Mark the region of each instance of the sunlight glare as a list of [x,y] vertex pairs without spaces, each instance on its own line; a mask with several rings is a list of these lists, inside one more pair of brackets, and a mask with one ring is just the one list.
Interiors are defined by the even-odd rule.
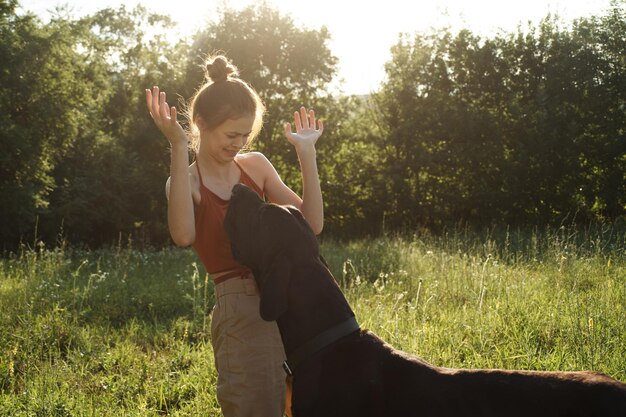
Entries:
[[[297,25],[314,29],[326,26],[331,34],[330,49],[339,59],[338,81],[343,80],[343,84],[335,83],[333,88],[349,94],[367,94],[377,89],[384,78],[384,64],[390,57],[390,47],[397,42],[400,33],[410,34],[427,31],[432,28],[449,27],[453,32],[466,27],[479,35],[488,36],[501,32],[515,31],[520,24],[524,28],[528,22],[537,23],[549,13],[556,14],[566,21],[604,11],[609,7],[610,0],[556,0],[552,1],[536,0],[513,1],[499,0],[441,0],[427,1],[385,0],[375,4],[354,0],[320,0],[309,2],[296,2],[292,0],[265,0],[267,4],[292,17]],[[117,7],[122,3],[131,8],[140,3],[153,12],[170,15],[179,25],[178,32],[183,36],[190,35],[217,17],[219,8],[226,6],[236,9],[258,4],[258,0],[216,0],[199,3],[195,1],[181,0],[174,2],[170,0],[94,0],[87,2],[76,0],[22,0],[23,7],[39,14],[52,9],[57,4],[69,4],[76,14],[88,14],[105,7]]]

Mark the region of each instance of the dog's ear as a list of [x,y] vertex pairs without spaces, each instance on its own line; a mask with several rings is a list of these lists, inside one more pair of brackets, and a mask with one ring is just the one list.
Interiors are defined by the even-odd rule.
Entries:
[[298,222],[301,228],[305,233],[312,247],[317,249],[319,246],[316,236],[308,222],[304,217],[301,211],[292,206],[287,206],[287,208],[292,215]]
[[260,302],[260,314],[262,319],[266,321],[275,321],[288,310],[288,290],[291,274],[291,262],[284,252],[280,252],[273,260],[270,267],[262,273],[266,275],[262,278],[263,286],[261,289]]
[[[307,222],[302,213],[302,212],[293,206],[287,205],[289,206],[285,206],[288,210],[298,221],[301,225],[303,227],[310,230],[311,229],[309,223]],[[312,229],[311,231],[313,234]]]

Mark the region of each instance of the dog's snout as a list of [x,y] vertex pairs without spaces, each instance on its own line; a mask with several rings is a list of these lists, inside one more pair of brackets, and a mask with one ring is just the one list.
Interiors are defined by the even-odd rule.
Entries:
[[242,188],[240,183],[234,185],[231,191],[231,195],[234,196],[238,193],[241,189]]

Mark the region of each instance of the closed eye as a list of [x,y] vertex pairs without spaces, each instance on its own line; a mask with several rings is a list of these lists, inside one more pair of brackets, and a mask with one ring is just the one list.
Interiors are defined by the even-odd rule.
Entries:
[[248,139],[251,134],[251,132],[245,133],[246,134],[241,134],[237,132],[231,132],[233,133],[228,133],[227,136],[230,139],[235,139],[241,136],[245,139]]

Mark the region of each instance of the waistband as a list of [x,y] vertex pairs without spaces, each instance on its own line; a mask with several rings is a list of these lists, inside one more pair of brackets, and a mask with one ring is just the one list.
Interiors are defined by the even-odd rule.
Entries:
[[245,278],[252,277],[252,273],[249,269],[246,269],[242,270],[235,270],[220,276],[217,278],[213,280],[215,284],[216,285],[220,284],[230,279],[237,278]]
[[243,293],[247,295],[258,295],[259,293],[255,280],[251,273],[243,275],[239,274],[239,277],[232,277],[219,283],[216,283],[215,288],[216,297],[219,298],[226,295],[232,294]]

